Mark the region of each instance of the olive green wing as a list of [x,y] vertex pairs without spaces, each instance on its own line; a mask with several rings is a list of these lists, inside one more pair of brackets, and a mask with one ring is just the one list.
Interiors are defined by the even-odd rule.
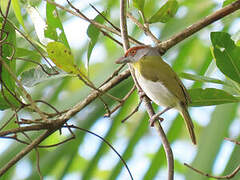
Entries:
[[186,103],[187,105],[190,101],[191,103],[190,97],[185,87],[177,75],[168,64],[161,59],[161,57],[157,60],[156,61],[156,56],[148,56],[147,59],[146,59],[140,62],[142,63],[140,67],[144,67],[142,70],[140,69],[142,75],[147,79],[151,80],[155,82],[159,81],[160,82],[166,86],[172,94],[174,94],[180,101]]

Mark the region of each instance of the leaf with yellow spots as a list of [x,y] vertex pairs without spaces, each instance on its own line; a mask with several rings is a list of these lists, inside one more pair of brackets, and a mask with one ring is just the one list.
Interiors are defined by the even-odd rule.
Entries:
[[49,57],[57,67],[70,74],[74,74],[76,75],[89,86],[93,88],[93,89],[97,89],[96,88],[94,85],[88,78],[85,74],[86,74],[83,68],[80,70],[74,63],[74,57],[71,52],[69,48],[66,47],[63,43],[59,42],[51,42],[47,44],[47,52]]
[[71,50],[66,47],[63,43],[59,42],[51,42],[47,44],[47,52],[49,57],[53,62],[56,66],[68,73],[75,74],[79,74],[79,70],[78,69],[74,63],[74,56],[72,55]]

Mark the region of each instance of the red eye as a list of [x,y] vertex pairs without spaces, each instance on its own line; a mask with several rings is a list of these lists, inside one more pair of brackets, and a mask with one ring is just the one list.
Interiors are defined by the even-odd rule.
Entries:
[[136,50],[135,49],[130,52],[132,56],[136,54]]

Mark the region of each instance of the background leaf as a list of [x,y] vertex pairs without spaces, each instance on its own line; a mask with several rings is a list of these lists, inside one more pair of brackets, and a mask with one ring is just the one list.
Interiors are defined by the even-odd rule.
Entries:
[[19,0],[12,0],[12,6],[16,17],[19,22],[22,26],[25,31],[26,31],[26,29],[24,23],[23,18],[21,14],[21,12]]
[[240,47],[236,46],[234,42],[229,34],[224,32],[212,32],[211,35],[211,39],[214,49],[213,49],[215,60],[216,58],[216,63],[221,72],[233,80],[239,83],[240,83],[240,58],[239,54],[240,52]]
[[[58,11],[55,6],[49,3],[47,3],[46,8],[46,14],[47,24],[47,28],[44,33],[46,37],[50,38],[56,41],[57,40],[63,42],[65,46],[67,46],[70,50],[70,47],[61,22]],[[56,37],[57,35],[58,37],[58,38]]]
[[226,0],[223,2],[223,6],[221,7],[224,7],[234,2],[235,1],[237,0]]
[[212,78],[204,76],[197,75],[186,73],[180,73],[179,76],[185,79],[197,81],[202,82],[214,83],[219,84],[225,84],[229,85],[227,83],[221,80],[214,78]]
[[[60,69],[55,66],[56,67],[51,68],[46,65],[42,65],[44,69],[47,72],[45,72],[41,69],[43,68],[39,66],[35,68],[29,69],[29,70],[22,73],[20,77],[20,79],[24,86],[31,87],[32,87],[42,82],[47,82],[45,81],[49,80],[66,77],[66,76],[70,76],[69,75]],[[56,73],[56,69],[59,73],[55,75],[49,75],[45,73],[48,72],[49,74],[53,74]]]
[[161,22],[164,23],[168,22],[176,13],[178,9],[178,2],[175,0],[168,0],[154,15],[150,18],[148,22],[151,23]]
[[213,88],[207,88],[205,89],[198,88],[194,89],[191,89],[188,91],[190,95],[192,101],[190,105],[191,106],[206,106],[222,104],[228,103],[239,102],[239,99],[238,99],[226,92],[222,90]]
[[[9,91],[15,91],[16,87],[15,82],[11,75],[6,68],[2,65],[0,67],[1,68],[0,73],[1,79],[4,83],[4,86],[1,81],[1,84],[0,82],[1,92],[0,100],[1,102],[0,109],[3,110],[12,107],[18,108],[19,104],[15,98]],[[9,66],[10,70],[14,73],[16,72],[16,63],[15,59],[9,59],[9,57],[12,57],[14,50],[13,48],[16,46],[16,35],[15,30],[7,21],[4,28],[3,37],[3,39],[7,36],[6,40],[4,42],[1,46],[2,54],[2,60]],[[2,29],[2,26],[3,19],[1,16],[0,18],[0,25]],[[19,97],[17,93],[14,95],[18,98]]]
[[[89,67],[89,63],[90,59],[93,49],[97,42],[99,36],[99,32],[100,33],[98,28],[97,28],[92,24],[91,23],[88,27],[87,32],[87,34],[90,39],[87,52],[87,59],[88,65]],[[94,19],[95,21],[101,23],[101,25],[104,21],[103,17],[101,15],[97,15]],[[102,14],[104,14],[103,11]]]
[[144,8],[145,0],[133,0],[133,6],[143,12]]

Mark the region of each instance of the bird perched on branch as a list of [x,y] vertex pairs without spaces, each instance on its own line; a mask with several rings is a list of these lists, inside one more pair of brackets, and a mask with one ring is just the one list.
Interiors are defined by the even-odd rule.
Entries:
[[115,62],[119,64],[126,63],[131,63],[134,69],[136,78],[138,83],[146,95],[155,103],[160,106],[166,107],[163,111],[158,113],[152,117],[151,116],[150,123],[153,124],[155,119],[165,112],[172,108],[177,109],[184,119],[188,130],[190,134],[193,144],[196,144],[196,140],[194,132],[194,128],[193,123],[188,111],[188,104],[191,102],[190,97],[185,87],[177,75],[167,63],[163,61],[160,54],[156,48],[148,46],[138,46],[128,49],[124,56],[119,59]]

